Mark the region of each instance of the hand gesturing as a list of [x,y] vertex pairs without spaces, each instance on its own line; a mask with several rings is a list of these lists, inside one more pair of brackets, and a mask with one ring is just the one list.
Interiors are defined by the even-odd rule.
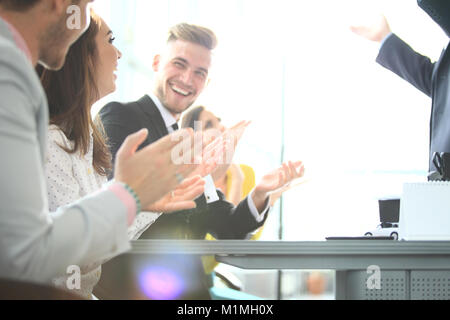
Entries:
[[304,167],[302,161],[293,162],[289,161],[288,163],[284,163],[281,167],[265,175],[258,184],[255,188],[253,194],[253,200],[257,209],[261,211],[268,196],[274,193],[283,189],[287,189],[291,182],[299,178],[303,177],[304,173]]

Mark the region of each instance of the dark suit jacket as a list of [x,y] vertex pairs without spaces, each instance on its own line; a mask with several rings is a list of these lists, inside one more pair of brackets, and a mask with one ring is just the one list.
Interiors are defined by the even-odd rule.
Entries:
[[[196,200],[197,208],[163,215],[143,233],[140,239],[204,239],[206,234],[210,233],[218,239],[245,239],[252,232],[261,226],[264,222],[258,223],[251,213],[246,198],[236,207],[225,200],[225,196],[218,190],[220,200],[213,203],[207,204],[204,195]],[[138,101],[126,104],[114,102],[107,105],[100,111],[100,116],[106,132],[111,151],[114,157],[120,146],[127,136],[143,128],[148,128],[149,136],[140,149],[168,134],[164,121],[158,109],[149,96],[144,96]],[[182,256],[178,257],[166,256],[156,258],[158,264],[163,265],[167,269],[173,270],[177,274],[182,274],[183,281],[190,284],[185,286],[186,294],[180,295],[181,299],[199,299],[208,298],[207,285],[198,285],[206,281],[200,258]],[[117,266],[112,267],[116,260],[121,260],[122,268],[130,269],[129,262],[123,261],[131,258],[126,255],[102,265],[102,278],[98,286],[103,288],[107,287],[112,288],[118,285],[111,283],[116,281],[115,277]],[[118,296],[116,295],[110,297],[123,298],[129,298],[122,293]],[[152,264],[147,260],[146,264],[150,267]],[[267,217],[267,213],[263,214]]]
[[432,63],[429,58],[419,54],[393,33],[385,42],[381,48],[376,61],[383,66],[392,71],[413,85],[427,95],[432,98],[432,108],[430,124],[430,171],[437,170],[431,160],[434,152],[450,152],[450,80],[449,76],[450,72],[450,45],[445,49],[436,63]]

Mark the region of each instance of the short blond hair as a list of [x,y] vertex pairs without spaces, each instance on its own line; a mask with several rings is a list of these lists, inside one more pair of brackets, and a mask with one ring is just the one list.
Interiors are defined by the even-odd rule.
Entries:
[[210,50],[214,50],[217,45],[217,39],[214,33],[210,29],[196,25],[185,23],[180,23],[170,28],[167,43],[169,43],[177,40],[181,40],[200,45]]

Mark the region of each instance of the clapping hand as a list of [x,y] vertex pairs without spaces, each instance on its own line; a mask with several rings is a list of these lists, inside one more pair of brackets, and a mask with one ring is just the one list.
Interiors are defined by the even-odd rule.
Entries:
[[174,191],[170,192],[163,197],[155,203],[148,207],[146,210],[156,212],[162,212],[166,213],[183,210],[192,209],[196,207],[196,204],[194,200],[204,192],[204,188],[205,182],[202,177],[197,175],[191,178],[185,179]]
[[281,167],[265,175],[258,184],[255,188],[252,196],[256,207],[260,213],[264,206],[265,202],[268,196],[281,190],[285,188],[287,189],[291,183],[295,180],[304,176],[304,166],[301,161],[293,162],[289,161],[288,163],[284,163]]
[[251,122],[246,121],[242,121],[228,129],[223,133],[217,136],[211,135],[204,133],[203,142],[204,147],[202,153],[201,162],[197,169],[191,175],[200,175],[204,177],[211,174],[214,181],[223,176],[231,165],[237,144],[241,138],[245,130]]
[[205,143],[205,138],[202,134],[203,145],[204,147],[201,153],[201,156],[196,158],[199,160],[199,163],[196,170],[191,173],[191,177],[195,176],[199,176],[204,177],[208,175],[216,169],[218,165],[218,163],[222,161],[223,155],[226,150],[226,141],[222,138],[218,138],[213,140],[208,143]]
[[116,155],[115,170],[114,180],[128,184],[137,194],[141,202],[142,208],[148,208],[154,203],[166,195],[169,191],[173,190],[188,176],[199,166],[195,163],[185,164],[176,164],[173,158],[173,149],[182,150],[187,150],[194,155],[193,133],[192,129],[187,129],[179,130],[190,138],[180,142],[171,134],[138,151],[136,151],[145,140],[149,131],[143,129],[127,137]]
[[225,143],[224,150],[224,156],[220,164],[217,165],[217,166],[211,174],[214,181],[218,180],[225,175],[231,164],[238,144],[248,126],[250,125],[251,121],[241,121],[235,125],[225,131],[219,138],[224,139]]

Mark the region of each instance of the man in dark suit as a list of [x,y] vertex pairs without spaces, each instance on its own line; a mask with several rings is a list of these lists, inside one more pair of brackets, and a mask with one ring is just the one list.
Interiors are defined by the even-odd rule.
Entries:
[[[429,166],[431,172],[437,170],[432,160],[434,152],[450,152],[450,46],[446,46],[437,62],[432,63],[429,58],[416,52],[407,44],[396,35],[392,33],[388,23],[384,17],[381,17],[379,23],[370,27],[364,26],[356,27],[352,27],[353,31],[367,39],[381,43],[381,47],[376,60],[379,64],[395,73],[413,85],[418,89],[427,95],[432,98],[432,107],[430,125],[430,133]],[[427,13],[440,14],[439,19],[432,18],[437,20],[448,36],[450,36],[450,2],[447,0],[419,0],[418,3]]]
[[[112,154],[116,153],[124,138],[130,133],[144,128],[148,128],[148,137],[142,147],[155,141],[177,129],[177,123],[182,112],[191,106],[206,86],[211,63],[211,53],[216,45],[216,38],[210,29],[183,23],[170,29],[166,52],[154,57],[153,66],[156,76],[153,91],[135,102],[125,104],[114,102],[107,105],[99,112],[107,135]],[[206,234],[210,233],[218,239],[246,239],[265,222],[269,208],[269,193],[299,175],[295,166],[284,168],[284,179],[278,179],[278,175],[268,176],[236,207],[225,199],[224,194],[215,188],[213,180],[206,176],[205,195],[196,200],[197,208],[189,211],[182,211],[163,215],[143,233],[140,239],[204,239]],[[176,276],[171,279],[180,279],[183,289],[171,295],[156,294],[161,288],[153,287],[150,294],[146,294],[145,298],[182,299],[209,299],[208,286],[200,257],[181,256],[159,256],[145,261],[145,270],[157,268]],[[102,297],[125,298],[142,297],[130,289],[128,294],[124,288],[125,283],[119,284],[117,280],[118,268],[130,269],[131,257],[123,256],[102,266],[102,277],[98,287],[112,294]],[[218,170],[226,170],[228,165],[220,165]]]

